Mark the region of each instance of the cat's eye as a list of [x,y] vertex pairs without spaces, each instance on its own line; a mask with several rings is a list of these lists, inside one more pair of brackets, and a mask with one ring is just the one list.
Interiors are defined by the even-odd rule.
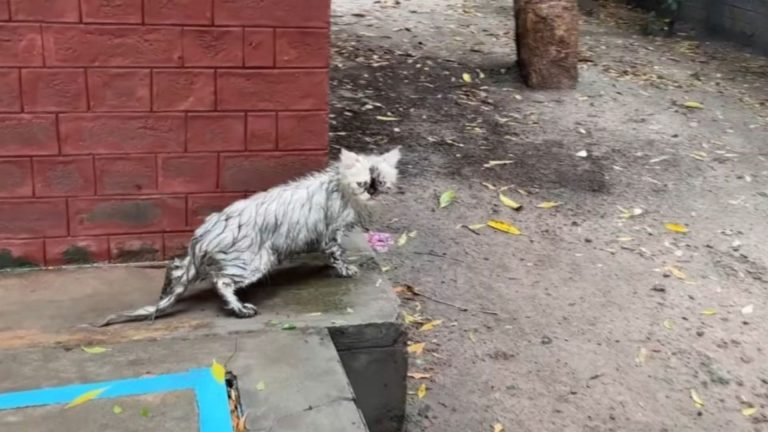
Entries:
[[362,189],[367,189],[368,187],[368,182],[357,182],[357,186]]

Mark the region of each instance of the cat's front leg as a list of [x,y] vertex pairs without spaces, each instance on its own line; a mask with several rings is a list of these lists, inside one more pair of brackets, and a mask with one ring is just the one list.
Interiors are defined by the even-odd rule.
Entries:
[[340,277],[355,277],[359,272],[358,268],[348,262],[346,252],[342,245],[341,240],[343,236],[343,232],[340,230],[324,244],[324,253],[328,256],[330,264],[337,272]]

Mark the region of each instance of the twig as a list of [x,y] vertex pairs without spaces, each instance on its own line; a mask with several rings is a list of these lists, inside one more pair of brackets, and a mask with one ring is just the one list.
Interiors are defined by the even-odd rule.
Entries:
[[[453,307],[459,310],[464,312],[471,311],[471,309],[464,306],[457,305],[437,298],[417,291],[413,287],[407,286],[411,288],[408,290],[414,294],[414,295],[422,297],[437,303]],[[499,313],[494,311],[484,310],[473,310],[476,312],[493,315],[499,315]]]
[[444,258],[464,263],[462,262],[465,262],[457,258],[449,257],[451,256],[441,255],[436,253],[432,251],[425,252],[421,251],[414,251],[413,253],[415,254],[432,256],[440,258]]

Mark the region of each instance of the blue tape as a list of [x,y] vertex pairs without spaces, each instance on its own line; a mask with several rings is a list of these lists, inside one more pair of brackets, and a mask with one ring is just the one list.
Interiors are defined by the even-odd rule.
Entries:
[[7,410],[49,405],[67,404],[76,398],[92,390],[106,389],[93,399],[111,399],[123,397],[188,390],[194,390],[198,408],[200,432],[220,432],[233,430],[229,409],[229,403],[226,385],[215,380],[209,368],[199,368],[179,373],[73,385],[5,393],[0,394],[0,410]]

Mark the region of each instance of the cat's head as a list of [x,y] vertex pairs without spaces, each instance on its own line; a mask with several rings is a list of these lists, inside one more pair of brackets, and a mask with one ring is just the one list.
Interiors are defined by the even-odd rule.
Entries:
[[394,188],[398,175],[397,164],[400,158],[400,147],[380,155],[362,155],[343,149],[341,151],[339,166],[341,180],[354,196],[363,201],[375,199],[382,194],[390,192]]

